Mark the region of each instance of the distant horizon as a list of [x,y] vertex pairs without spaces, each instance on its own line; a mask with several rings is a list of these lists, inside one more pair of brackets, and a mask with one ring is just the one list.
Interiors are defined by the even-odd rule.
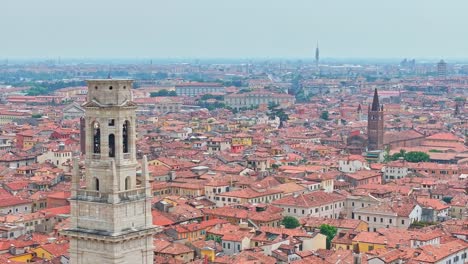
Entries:
[[[26,58],[22,57],[0,58],[0,65],[5,65],[6,61],[10,64],[17,63],[39,63],[52,62],[56,63],[60,60],[61,64],[69,63],[73,62],[78,63],[100,63],[121,64],[125,63],[148,64],[152,62],[155,64],[163,62],[180,63],[197,63],[232,62],[241,63],[262,62],[287,63],[296,63],[300,61],[307,63],[315,63],[315,59],[312,57],[231,57],[168,57],[117,57],[71,57],[36,57]],[[463,64],[468,63],[468,57],[444,58],[434,57],[377,57],[324,57],[319,60],[320,63],[398,63],[405,59],[410,60],[415,60],[417,64],[425,64],[436,63],[443,60],[449,64]]]

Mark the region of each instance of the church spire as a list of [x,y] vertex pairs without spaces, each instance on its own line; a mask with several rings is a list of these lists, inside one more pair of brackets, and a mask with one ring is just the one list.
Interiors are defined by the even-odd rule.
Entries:
[[319,59],[319,47],[318,42],[317,40],[317,44],[315,52],[315,60],[317,65],[318,65]]
[[372,104],[371,111],[379,111],[380,109],[379,99],[377,89],[377,87],[374,92],[374,95]]

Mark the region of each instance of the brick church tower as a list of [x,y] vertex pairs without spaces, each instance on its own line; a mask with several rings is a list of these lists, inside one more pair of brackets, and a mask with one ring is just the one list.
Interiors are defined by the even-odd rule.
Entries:
[[368,150],[382,150],[384,141],[384,120],[383,105],[380,105],[379,100],[377,89],[375,89],[372,105],[368,109],[368,126],[367,130],[368,138]]

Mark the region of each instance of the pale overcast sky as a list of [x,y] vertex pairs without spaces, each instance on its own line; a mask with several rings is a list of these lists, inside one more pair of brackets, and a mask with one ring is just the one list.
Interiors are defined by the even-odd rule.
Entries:
[[51,58],[61,57],[86,58],[98,57],[143,58],[243,58],[252,57],[271,58],[288,57],[313,58],[315,46],[318,40],[322,57],[343,58],[419,58],[423,57],[438,58],[468,58],[468,0],[393,0],[387,1],[369,0],[203,0],[6,0],[0,0],[0,58],[30,57]]

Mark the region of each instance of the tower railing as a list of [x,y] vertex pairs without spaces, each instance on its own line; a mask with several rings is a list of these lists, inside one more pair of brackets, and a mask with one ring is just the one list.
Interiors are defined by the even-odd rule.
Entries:
[[139,188],[135,189],[122,191],[118,193],[118,196],[121,201],[129,201],[141,199],[146,197],[146,188]]
[[80,189],[82,190],[77,190],[76,199],[79,200],[85,201],[100,202],[107,202],[108,196],[108,194],[93,190],[86,190]]

